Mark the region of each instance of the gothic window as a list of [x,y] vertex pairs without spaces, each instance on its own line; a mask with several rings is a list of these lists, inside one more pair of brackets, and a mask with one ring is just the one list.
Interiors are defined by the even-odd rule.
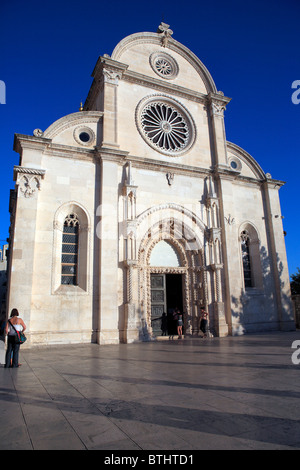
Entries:
[[90,247],[91,243],[90,234],[90,220],[87,212],[80,204],[73,202],[67,202],[58,208],[55,214],[53,224],[54,231],[53,236],[53,254],[52,263],[51,290],[52,294],[64,295],[65,293],[72,292],[84,295],[89,292],[90,284]]
[[63,228],[62,241],[62,250],[61,265],[62,269],[61,274],[61,284],[66,285],[77,285],[78,259],[78,242],[79,222],[78,218],[76,214],[72,213],[67,216],[65,220]]
[[252,287],[251,263],[250,254],[250,240],[248,234],[246,230],[244,230],[241,234],[241,240],[242,258],[243,268],[244,278],[245,288]]
[[260,243],[257,231],[250,223],[246,223],[243,227],[240,233],[241,253],[242,268],[244,281],[244,287],[250,291],[250,288],[253,292],[258,289],[263,289],[263,277],[261,259],[260,247]]

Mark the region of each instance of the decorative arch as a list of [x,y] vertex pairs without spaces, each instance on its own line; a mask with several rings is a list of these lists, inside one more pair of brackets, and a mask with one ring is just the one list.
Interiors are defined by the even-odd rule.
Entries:
[[227,141],[226,143],[228,150],[229,150],[236,156],[248,165],[255,175],[259,180],[264,180],[266,179],[266,175],[263,170],[255,159],[246,151],[237,145],[231,142]]
[[62,132],[76,125],[93,123],[97,123],[102,116],[103,116],[103,112],[97,111],[79,111],[81,112],[72,113],[61,118],[52,123],[42,134],[43,138],[52,139]]
[[[207,93],[217,93],[217,89],[213,79],[209,71],[196,55],[184,45],[170,37],[168,39],[168,50],[174,51],[186,59],[196,70],[203,81],[207,91]],[[153,44],[161,47],[162,35],[159,33],[143,32],[133,34],[126,37],[119,42],[113,51],[111,58],[116,61],[120,61],[122,58],[123,52],[130,47],[132,47],[136,44]]]

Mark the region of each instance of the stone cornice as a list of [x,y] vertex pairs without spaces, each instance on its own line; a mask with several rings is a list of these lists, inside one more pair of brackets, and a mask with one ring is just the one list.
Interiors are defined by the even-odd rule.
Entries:
[[92,77],[97,78],[102,72],[104,68],[108,69],[115,72],[123,73],[128,67],[128,65],[117,61],[112,59],[109,56],[105,55],[99,57],[92,73]]
[[207,95],[187,88],[172,84],[163,80],[150,77],[133,71],[127,70],[123,75],[122,79],[128,82],[133,83],[159,91],[197,102],[207,104]]
[[113,161],[118,163],[123,164],[127,157],[129,152],[111,148],[107,147],[96,147],[95,152],[96,157],[102,161]]
[[93,161],[95,158],[95,152],[94,148],[90,149],[82,148],[73,146],[69,146],[61,144],[55,144],[51,142],[45,150],[44,153],[45,155],[58,157],[76,159]]
[[[110,82],[109,77],[109,73],[111,73],[118,79],[122,78],[123,74],[128,67],[128,65],[116,61],[105,55],[99,57],[92,73],[92,77],[94,78],[84,105],[84,109],[88,110],[92,108],[95,98],[99,92],[101,87],[105,81]],[[106,74],[106,80],[104,79]],[[110,81],[113,82],[113,79]]]
[[231,98],[224,96],[225,95],[221,92],[216,92],[218,93],[209,93],[208,96],[209,102],[214,103],[212,102],[218,103],[224,106],[226,106],[231,100]]
[[213,173],[216,179],[222,180],[226,180],[231,181],[236,183],[240,183],[244,184],[245,183],[253,185],[260,185],[264,180],[242,175],[238,172],[225,165],[221,166],[220,165],[213,168]]
[[206,176],[212,173],[211,169],[191,166],[179,164],[175,162],[166,162],[158,160],[154,160],[140,157],[136,156],[128,155],[125,161],[131,161],[134,167],[139,168],[146,169],[152,171],[169,172],[171,169],[175,174],[187,174],[187,175],[200,177],[201,176]]
[[14,141],[13,150],[20,154],[21,154],[23,149],[27,149],[42,150],[42,151],[51,143],[51,139],[45,139],[47,138],[25,135],[19,134],[15,134],[14,139]]
[[263,183],[264,188],[265,187],[268,187],[268,189],[275,189],[279,190],[280,188],[286,184],[286,182],[285,181],[277,180],[271,178],[267,178]]
[[24,174],[32,176],[33,175],[37,176],[41,176],[43,179],[46,172],[46,170],[41,169],[31,168],[19,166],[14,166],[14,180],[16,180],[17,176],[17,174]]
[[[132,83],[175,96],[206,105],[210,103],[217,103],[225,107],[232,99],[227,97],[220,93],[211,93],[207,95],[197,91],[173,84],[169,82],[156,78],[151,77],[137,72],[126,69],[122,70],[122,74],[120,75],[120,79],[128,83]],[[91,87],[85,103],[85,110],[92,106],[93,101],[99,90],[101,80],[100,69],[102,73],[103,68],[98,68],[95,79]]]

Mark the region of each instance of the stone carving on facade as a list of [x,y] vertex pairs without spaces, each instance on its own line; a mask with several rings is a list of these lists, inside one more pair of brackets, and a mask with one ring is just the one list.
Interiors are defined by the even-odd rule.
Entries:
[[42,130],[37,128],[37,130],[36,128],[33,132],[33,135],[36,137],[43,137],[44,133]]
[[215,93],[217,94],[210,93],[209,96],[210,109],[211,115],[216,117],[223,118],[224,116],[224,111],[226,110],[226,106],[230,100],[230,99],[225,97],[222,93],[222,92]]
[[169,185],[171,186],[173,182],[174,178],[174,173],[171,173],[169,171],[166,175],[167,180]]
[[115,85],[118,85],[118,81],[122,78],[122,73],[120,72],[113,71],[106,68],[103,68],[103,70],[104,82],[107,83]]
[[45,170],[41,170],[28,168],[24,167],[16,166],[14,168],[14,177],[16,184],[19,188],[21,194],[26,198],[30,198],[34,196],[37,190],[38,192],[41,188],[41,181],[44,177],[45,173]]
[[228,225],[234,225],[235,223],[235,218],[232,217],[231,214],[228,214],[228,217],[224,216],[226,217],[224,217]]
[[224,116],[224,112],[226,108],[226,107],[223,103],[217,102],[213,102],[212,105],[212,114],[216,115],[217,116],[223,117]]

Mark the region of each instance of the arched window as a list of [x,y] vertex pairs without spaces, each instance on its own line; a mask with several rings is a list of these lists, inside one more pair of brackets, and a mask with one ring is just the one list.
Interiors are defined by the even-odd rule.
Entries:
[[242,264],[243,275],[244,281],[244,285],[246,289],[253,288],[259,289],[263,288],[263,282],[261,262],[260,251],[260,244],[258,234],[255,228],[250,224],[248,223],[243,226],[243,228],[240,233],[241,250]]
[[79,221],[77,215],[74,213],[70,213],[65,219],[63,228],[62,239],[62,246],[61,269],[61,285],[77,285],[78,283],[77,277],[78,271],[78,249],[79,243],[78,239],[79,231]]
[[245,229],[241,234],[241,244],[242,258],[243,270],[245,287],[247,288],[249,287],[253,287],[252,280],[251,266],[250,251],[250,241],[248,233]]
[[69,202],[64,204],[58,208],[55,214],[53,224],[54,231],[53,238],[53,251],[51,288],[52,294],[63,294],[67,292],[88,293],[90,288],[90,247],[91,243],[90,234],[90,220],[87,211],[77,203],[73,202]]

